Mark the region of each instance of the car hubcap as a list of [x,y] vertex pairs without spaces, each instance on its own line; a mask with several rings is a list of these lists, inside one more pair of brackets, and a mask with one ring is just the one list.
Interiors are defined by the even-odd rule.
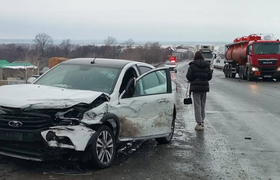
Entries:
[[105,164],[109,163],[112,158],[114,151],[113,147],[114,149],[113,139],[111,135],[108,131],[102,131],[99,135],[97,141],[96,151],[97,153],[98,159],[99,159],[101,163]]

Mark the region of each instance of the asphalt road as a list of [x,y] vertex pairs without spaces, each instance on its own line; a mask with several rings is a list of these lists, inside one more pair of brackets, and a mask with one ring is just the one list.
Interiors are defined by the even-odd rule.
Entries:
[[25,180],[52,179],[73,179],[120,180],[124,179],[131,180],[165,180],[174,179],[178,180],[195,179],[216,180],[220,179],[231,180],[247,179],[276,180],[280,179],[280,158],[279,154],[280,150],[280,134],[279,130],[280,126],[280,82],[267,81],[261,82],[250,82],[243,80],[225,78],[221,70],[214,70],[213,78],[210,83],[210,91],[207,96],[205,131],[201,132],[194,131],[195,123],[193,109],[193,105],[183,105],[182,100],[186,90],[186,80],[185,76],[188,62],[179,63],[178,74],[173,74],[179,87],[180,96],[177,108],[178,112],[174,137],[172,143],[168,145],[158,145],[155,140],[140,141],[123,144],[114,163],[110,168],[102,170],[93,170],[74,164],[59,162],[51,162],[43,163],[33,162],[4,157],[0,156],[0,180],[14,180],[21,179]]

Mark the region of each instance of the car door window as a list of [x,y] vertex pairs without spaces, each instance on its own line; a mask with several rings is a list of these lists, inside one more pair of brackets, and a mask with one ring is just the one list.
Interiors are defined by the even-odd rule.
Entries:
[[146,72],[150,71],[152,68],[145,66],[138,66],[140,74],[144,74]]
[[136,88],[134,96],[148,95],[164,93],[167,93],[167,78],[166,71],[164,68],[163,70],[155,71],[152,72],[147,74],[137,81],[136,86]]
[[[135,69],[132,67],[131,68],[127,70],[123,78],[119,91],[119,93],[122,93],[127,85],[127,83],[130,81],[128,80],[135,78],[136,80],[137,76]],[[126,93],[123,97],[124,98],[129,97]]]

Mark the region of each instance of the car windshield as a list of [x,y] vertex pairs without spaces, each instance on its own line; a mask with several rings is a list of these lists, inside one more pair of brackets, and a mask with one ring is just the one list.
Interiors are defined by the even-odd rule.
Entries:
[[110,94],[113,90],[118,76],[120,71],[120,69],[90,65],[73,65],[65,64],[67,65],[60,64],[52,69],[46,74],[36,81],[34,84],[44,85],[72,89],[84,90],[88,90],[104,92]]
[[279,50],[280,44],[280,43],[254,43],[254,53],[257,54],[280,54]]
[[211,59],[213,58],[213,54],[209,52],[202,52],[204,58]]

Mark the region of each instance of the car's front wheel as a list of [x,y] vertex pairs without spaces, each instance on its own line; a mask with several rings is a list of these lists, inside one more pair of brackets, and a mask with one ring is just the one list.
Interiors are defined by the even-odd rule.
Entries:
[[90,153],[92,158],[90,163],[96,168],[101,169],[109,167],[112,163],[115,157],[116,153],[116,141],[113,133],[111,129],[107,126],[103,125],[97,130],[93,136],[92,142],[93,142],[88,148],[89,153]]

